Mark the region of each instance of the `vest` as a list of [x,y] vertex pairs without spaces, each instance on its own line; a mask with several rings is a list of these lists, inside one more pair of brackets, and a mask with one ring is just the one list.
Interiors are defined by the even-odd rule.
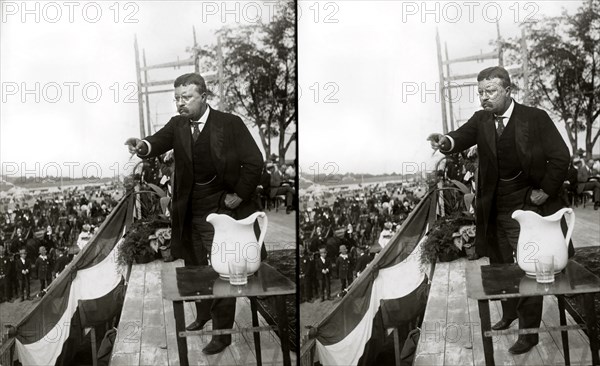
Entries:
[[497,139],[496,147],[497,151],[498,163],[499,179],[510,179],[515,177],[523,170],[517,154],[517,148],[515,140],[516,134],[515,122],[509,121],[506,126],[500,138]]
[[192,142],[192,152],[194,176],[194,183],[204,184],[210,181],[215,177],[217,172],[214,166],[211,155],[210,136],[210,124],[206,123],[196,142]]

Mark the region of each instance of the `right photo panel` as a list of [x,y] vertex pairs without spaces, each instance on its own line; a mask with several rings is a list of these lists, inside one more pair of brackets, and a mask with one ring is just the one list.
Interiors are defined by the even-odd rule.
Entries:
[[299,307],[300,365],[495,365],[600,364],[596,293],[600,292],[600,167],[600,63],[600,3],[596,1],[468,1],[301,1],[297,2],[298,30],[298,155],[300,303]]

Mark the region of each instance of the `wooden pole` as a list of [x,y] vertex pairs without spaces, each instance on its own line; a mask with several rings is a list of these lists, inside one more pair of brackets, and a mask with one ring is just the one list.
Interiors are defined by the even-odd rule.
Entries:
[[525,29],[521,29],[521,50],[522,66],[521,66],[523,78],[523,84],[524,82],[523,91],[524,92],[523,99],[523,103],[528,105],[530,101],[529,80],[528,54],[526,39],[526,33]]
[[448,133],[448,126],[447,119],[446,106],[444,92],[445,85],[443,67],[439,34],[437,27],[436,30],[436,36],[437,54],[438,62],[439,80],[440,86],[439,86],[441,101],[442,117],[442,121],[443,133],[446,134]]
[[197,42],[195,26],[193,26],[193,47],[194,67],[195,73],[199,74],[200,73],[199,68],[199,53],[197,49]]
[[500,33],[499,22],[496,22],[497,34],[497,39],[498,59],[498,65],[501,67],[503,67],[503,51],[501,41],[501,37]]
[[[448,105],[449,109],[448,109],[450,121],[450,129],[452,132],[455,128],[454,124],[453,107],[452,92],[452,88],[448,87],[447,89],[448,97]],[[445,41],[444,49],[445,47],[446,68],[446,74],[449,79],[450,75],[450,66],[447,47],[447,43]]]
[[224,85],[223,81],[224,77],[223,62],[223,58],[220,37],[217,37],[217,46],[218,68],[218,74],[219,96],[219,108],[221,111],[224,107]]
[[147,70],[145,68],[147,67],[145,53],[145,49],[143,49],[142,56],[143,56],[144,74],[144,92],[146,109],[147,125],[147,131],[149,135],[152,134],[152,128],[150,116],[149,98],[148,81],[149,83]]
[[139,121],[140,131],[140,139],[145,137],[144,125],[143,98],[141,78],[140,63],[139,56],[139,52],[137,38],[137,34],[134,37],[134,45],[135,55],[136,71],[138,102]]

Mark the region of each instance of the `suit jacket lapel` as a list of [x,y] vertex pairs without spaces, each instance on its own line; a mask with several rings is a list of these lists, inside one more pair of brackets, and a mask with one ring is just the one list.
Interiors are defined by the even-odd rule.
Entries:
[[524,171],[527,172],[529,171],[530,156],[529,152],[530,148],[528,145],[530,130],[529,120],[522,118],[524,117],[520,105],[515,102],[514,101],[515,105],[510,121],[515,124],[515,141],[517,152],[518,157]]
[[492,114],[490,113],[488,118],[483,121],[483,127],[485,138],[488,144],[494,158],[493,160],[495,167],[497,164],[497,160],[496,137],[496,127],[494,119]]
[[225,160],[223,155],[224,135],[224,130],[223,123],[220,122],[216,116],[215,110],[211,108],[211,111],[206,124],[210,124],[210,137],[211,151],[213,162],[217,170],[217,173],[221,176],[223,176],[225,166],[224,165]]
[[183,148],[186,156],[191,163],[192,159],[192,148],[191,129],[190,124],[185,122],[188,122],[183,117],[180,126],[178,130],[180,135],[180,139],[182,142]]

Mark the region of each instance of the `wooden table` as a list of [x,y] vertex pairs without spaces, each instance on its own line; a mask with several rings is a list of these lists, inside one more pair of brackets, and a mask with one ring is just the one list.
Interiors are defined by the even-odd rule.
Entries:
[[[507,334],[529,334],[557,330],[561,331],[565,362],[566,366],[570,364],[568,337],[567,330],[587,329],[592,357],[592,363],[596,365],[600,364],[598,353],[596,317],[594,307],[594,294],[600,292],[600,279],[576,262],[570,260],[564,270],[555,276],[555,282],[547,284],[541,284],[536,282],[535,278],[530,278],[515,264],[505,264],[481,266],[475,263],[468,263],[466,269],[467,296],[478,301],[478,306],[481,322],[481,331],[486,365],[494,365],[492,336]],[[520,330],[510,329],[498,331],[491,331],[489,301],[510,298],[553,295],[557,297],[559,308],[560,326],[556,327],[519,329]],[[586,321],[586,325],[567,325],[565,316],[564,295],[583,295]]]
[[[248,283],[243,286],[233,286],[226,280],[221,279],[215,271],[209,266],[167,267],[162,270],[162,288],[163,298],[173,302],[173,306],[179,358],[182,366],[189,366],[186,337],[191,336],[231,334],[245,332],[253,332],[256,352],[257,364],[262,365],[260,338],[260,332],[273,330],[272,326],[259,326],[257,310],[257,297],[274,297],[276,303],[278,328],[281,345],[284,366],[291,366],[287,326],[288,321],[285,303],[285,295],[296,295],[296,287],[294,283],[266,263],[262,263],[258,271],[248,278]],[[245,328],[240,330],[226,329],[206,331],[185,331],[184,301],[194,301],[206,299],[229,298],[232,297],[248,297],[251,303],[252,327]],[[182,292],[184,285],[190,285],[194,292]]]

